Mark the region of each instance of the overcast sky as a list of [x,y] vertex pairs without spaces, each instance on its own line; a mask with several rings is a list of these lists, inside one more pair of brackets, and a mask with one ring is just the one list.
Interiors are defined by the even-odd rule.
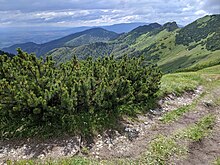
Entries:
[[208,14],[220,14],[220,0],[0,0],[0,27],[35,26],[67,26],[71,27],[80,26],[94,26],[130,22],[147,22],[145,23],[157,22],[162,24],[169,21],[176,21],[180,24],[185,25],[193,21],[198,18]]

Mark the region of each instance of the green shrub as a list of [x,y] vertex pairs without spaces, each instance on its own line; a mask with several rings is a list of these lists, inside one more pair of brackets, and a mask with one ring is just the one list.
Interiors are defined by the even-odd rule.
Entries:
[[[124,114],[120,107],[125,105],[140,104],[148,104],[154,97],[159,88],[161,73],[155,66],[151,66],[147,67],[143,64],[144,58],[128,58],[126,56],[119,60],[114,59],[114,57],[106,57],[95,60],[89,58],[86,60],[78,61],[75,56],[72,60],[57,67],[57,66],[50,56],[45,59],[36,59],[35,55],[29,55],[18,49],[18,55],[12,59],[5,56],[0,56],[0,100],[1,136],[5,136],[9,131],[14,137],[18,129],[21,133],[31,127],[43,127],[59,129],[63,129],[72,132],[89,132],[93,129],[101,128],[105,124],[107,120],[113,119],[117,119],[120,114]],[[15,127],[9,129],[9,123]]]

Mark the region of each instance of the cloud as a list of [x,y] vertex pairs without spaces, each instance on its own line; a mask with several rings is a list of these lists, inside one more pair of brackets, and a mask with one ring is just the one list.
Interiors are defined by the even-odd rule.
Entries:
[[215,14],[220,13],[220,1],[218,0],[204,0],[204,3],[202,5],[202,9],[208,12],[213,13],[217,13]]
[[118,5],[123,5],[123,2],[127,1],[125,0],[118,0],[120,1],[114,0],[110,1],[102,0],[95,0],[97,1],[89,0],[36,0],[6,0],[0,0],[1,6],[1,10],[6,10],[4,11],[13,10],[18,10],[26,12],[29,11],[36,11],[51,10],[55,10],[74,9],[81,9],[79,10],[88,9],[105,9],[120,6]]
[[137,0],[95,0],[37,0],[0,0],[1,7],[0,12],[0,26],[78,26],[87,25],[89,26],[110,24],[128,22],[155,22],[164,23],[170,21],[176,21],[181,24],[186,24],[191,22],[194,20],[207,14],[219,13],[220,9],[220,0]]

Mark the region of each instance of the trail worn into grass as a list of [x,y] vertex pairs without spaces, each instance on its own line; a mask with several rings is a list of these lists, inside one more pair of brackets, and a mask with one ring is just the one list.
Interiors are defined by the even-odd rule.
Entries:
[[212,164],[219,156],[220,158],[220,107],[219,105],[214,103],[214,98],[216,101],[216,99],[220,98],[220,87],[216,87],[218,88],[213,89],[213,91],[209,91],[209,93],[203,100],[200,104],[199,106],[198,113],[203,113],[201,112],[207,111],[211,114],[213,114],[216,118],[215,124],[213,128],[212,129],[212,133],[207,137],[197,142],[189,142],[187,146],[188,150],[188,155],[186,158],[176,162],[176,164],[187,165],[196,165],[198,164],[203,165]]
[[[192,103],[196,99],[197,99],[202,92],[202,88],[200,86],[197,90],[184,93],[182,96],[178,97],[174,95],[168,95],[167,97],[160,101],[160,108],[153,110],[149,113],[144,115],[138,115],[138,119],[135,121],[127,121],[129,120],[124,121],[124,130],[122,134],[120,134],[117,132],[115,133],[116,137],[112,137],[106,134],[106,137],[100,136],[100,139],[97,139],[96,143],[91,150],[93,155],[98,158],[104,159],[119,158],[129,158],[138,159],[141,154],[145,152],[148,145],[157,135],[162,134],[169,134],[174,130],[182,128],[189,124],[189,120],[184,121],[178,124],[173,123],[166,125],[160,121],[161,115],[165,113],[173,110],[182,106],[188,105]],[[196,117],[192,119],[191,123],[195,122],[198,116],[194,116]]]

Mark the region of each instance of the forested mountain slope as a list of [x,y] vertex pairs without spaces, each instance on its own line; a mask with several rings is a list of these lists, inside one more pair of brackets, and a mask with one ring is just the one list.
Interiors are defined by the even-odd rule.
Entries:
[[[166,43],[167,46],[170,46],[170,51],[166,50],[161,57],[161,59],[158,63],[164,70],[171,71],[179,69],[182,70],[197,70],[205,67],[214,65],[219,64],[220,60],[220,15],[214,15],[210,16],[206,16],[197,20],[178,31],[177,31],[175,36],[171,37],[169,42],[174,43],[170,45]],[[183,69],[187,67],[189,69]]]
[[161,29],[161,25],[157,23],[152,23],[152,24],[141,26],[136,28],[130,32],[128,33],[124,33],[114,40],[110,41],[106,43],[101,42],[89,44],[90,45],[83,45],[75,48],[65,47],[59,48],[51,51],[46,55],[52,55],[54,59],[58,60],[59,62],[63,62],[70,59],[75,55],[80,58],[84,59],[90,56],[97,57],[99,57],[112,54],[116,56],[120,56],[127,52],[132,54],[134,50],[129,46],[133,44],[136,42],[137,38],[141,36],[142,34],[151,33],[156,30],[157,30]]

